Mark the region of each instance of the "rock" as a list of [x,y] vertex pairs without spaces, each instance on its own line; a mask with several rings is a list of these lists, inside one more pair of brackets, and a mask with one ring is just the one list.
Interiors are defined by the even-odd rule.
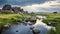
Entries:
[[12,25],[8,23],[9,24],[5,24],[4,27],[6,29],[7,29],[12,26]]
[[[3,13],[14,13],[24,14],[25,13],[23,9],[20,7],[11,7],[11,5],[7,4],[5,4],[2,9]],[[7,12],[7,10],[8,10],[8,11]],[[6,12],[4,12],[4,11],[5,11]]]
[[26,26],[27,26],[27,22],[23,21],[21,22]]
[[48,22],[47,25],[50,26],[55,26],[55,23],[51,22]]
[[24,21],[28,23],[26,24],[32,25],[36,23],[36,18],[34,17],[32,18],[25,18]]
[[7,4],[3,6],[2,10],[11,10],[11,5]]
[[22,19],[18,19],[17,22],[22,23]]
[[20,18],[17,22],[19,23],[17,24],[22,24],[26,26],[27,26],[27,22],[26,22],[21,19]]
[[25,13],[23,9],[20,8],[22,7],[12,7],[12,11],[14,11],[14,13],[22,14]]
[[30,18],[25,18],[24,21],[26,22],[30,21]]
[[31,25],[29,26],[33,25],[29,20],[27,23],[27,25]]
[[30,25],[34,25],[32,23],[28,23]]
[[16,32],[19,32],[19,30],[16,30]]
[[33,16],[30,20],[31,23],[34,24],[36,23],[36,18],[34,17]]
[[2,26],[1,27],[0,33],[1,31],[1,33],[8,29],[12,26],[10,23],[8,23],[6,24]]
[[32,30],[33,34],[39,34],[40,32],[40,30],[36,28],[35,28]]
[[45,24],[49,25],[47,26],[51,26],[51,22],[49,22]]
[[16,13],[20,12],[18,11],[22,9],[19,7],[12,7],[12,11],[14,11]]
[[32,26],[30,26],[30,29],[33,30],[35,28]]
[[36,22],[36,18],[31,18],[30,21],[32,22]]

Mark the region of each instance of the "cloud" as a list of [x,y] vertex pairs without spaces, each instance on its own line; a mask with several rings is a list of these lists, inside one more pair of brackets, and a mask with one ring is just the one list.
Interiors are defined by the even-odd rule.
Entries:
[[21,5],[22,6],[27,5],[38,4],[44,3],[48,1],[54,1],[52,0],[0,0],[0,4],[8,4],[17,5]]
[[53,1],[49,1],[42,4],[35,4],[27,6],[21,7],[25,9],[23,10],[26,10],[32,12],[32,11],[35,12],[52,12],[56,11],[60,12],[60,3],[59,2],[60,0],[57,0]]
[[36,12],[51,12],[56,11],[60,11],[59,8],[60,10],[60,0],[0,0],[0,7],[5,4],[10,4],[14,6],[20,6],[26,11],[33,12],[31,11]]

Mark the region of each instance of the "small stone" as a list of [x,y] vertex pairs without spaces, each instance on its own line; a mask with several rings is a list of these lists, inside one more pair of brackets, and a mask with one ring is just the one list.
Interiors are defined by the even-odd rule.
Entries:
[[35,28],[32,26],[30,26],[31,31],[33,29]]
[[18,32],[18,30],[15,31]]

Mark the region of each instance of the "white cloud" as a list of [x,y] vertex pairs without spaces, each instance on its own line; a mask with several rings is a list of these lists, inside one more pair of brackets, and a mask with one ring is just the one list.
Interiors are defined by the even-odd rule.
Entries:
[[[29,6],[24,6],[24,7],[22,7],[24,10],[32,12],[33,11],[33,12],[43,11],[44,13],[46,10],[48,13],[49,11],[55,11],[55,10],[58,11],[58,10],[60,11],[59,9],[60,9],[60,2],[59,2],[60,0],[55,0],[55,1],[49,1],[42,4],[34,4]],[[54,10],[51,10],[54,9]],[[56,9],[55,9],[56,8]],[[57,9],[58,9],[58,10]]]

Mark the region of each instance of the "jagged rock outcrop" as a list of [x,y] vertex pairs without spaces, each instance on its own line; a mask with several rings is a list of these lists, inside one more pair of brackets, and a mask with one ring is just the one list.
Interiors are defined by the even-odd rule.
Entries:
[[0,13],[16,13],[23,14],[27,12],[23,12],[25,11],[20,7],[12,7],[11,5],[7,4],[5,5],[4,5],[2,9],[1,8]]
[[12,6],[11,8],[11,5],[7,4],[3,6],[2,10],[11,10]]
[[19,7],[12,7],[12,11],[14,11],[14,13],[19,13],[22,12],[20,13],[24,12],[23,9],[22,9]]

